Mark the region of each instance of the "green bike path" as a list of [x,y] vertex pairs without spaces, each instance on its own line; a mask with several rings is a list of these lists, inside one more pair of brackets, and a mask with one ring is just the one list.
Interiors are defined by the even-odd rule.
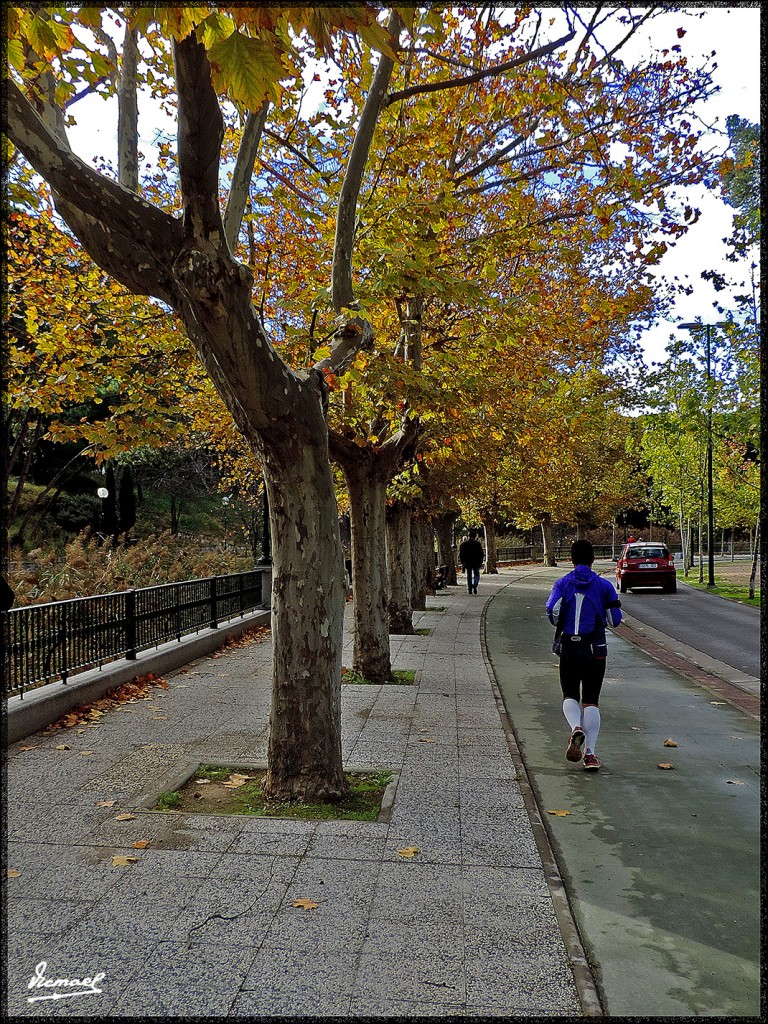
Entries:
[[[568,569],[520,570],[487,606],[485,625],[486,646],[570,901],[608,1016],[760,1016],[760,756],[759,723],[659,663],[621,637],[621,626],[609,635],[608,667],[601,697],[602,728],[596,750],[604,767],[594,774],[564,760],[568,729],[562,713],[557,661],[551,652],[552,630],[543,607],[553,582]],[[679,745],[665,748],[668,737]]]

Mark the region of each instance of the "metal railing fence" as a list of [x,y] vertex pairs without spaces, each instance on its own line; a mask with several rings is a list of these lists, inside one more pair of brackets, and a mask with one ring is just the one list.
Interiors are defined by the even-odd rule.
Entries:
[[247,572],[180,582],[108,594],[19,607],[0,613],[0,664],[2,668],[2,695],[8,697],[57,680],[66,683],[70,675],[122,658],[134,660],[138,652],[219,624],[262,606],[262,567]]

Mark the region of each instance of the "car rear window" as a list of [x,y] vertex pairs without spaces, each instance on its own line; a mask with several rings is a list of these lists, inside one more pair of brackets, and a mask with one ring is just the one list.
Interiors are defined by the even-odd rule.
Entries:
[[627,557],[634,559],[654,559],[669,558],[669,553],[665,548],[659,547],[648,546],[640,548],[631,548],[627,553]]

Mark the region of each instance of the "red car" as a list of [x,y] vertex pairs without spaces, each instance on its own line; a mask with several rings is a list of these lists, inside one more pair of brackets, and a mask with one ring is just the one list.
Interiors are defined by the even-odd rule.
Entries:
[[664,590],[671,593],[677,592],[676,571],[673,555],[663,543],[649,541],[640,541],[626,544],[617,562],[616,573],[616,585],[621,594],[634,587],[659,586]]

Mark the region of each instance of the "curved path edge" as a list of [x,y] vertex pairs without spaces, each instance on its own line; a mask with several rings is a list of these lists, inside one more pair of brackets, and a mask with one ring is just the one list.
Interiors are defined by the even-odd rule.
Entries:
[[507,711],[487,649],[485,629],[487,610],[493,600],[516,581],[512,580],[488,601],[483,608],[481,619],[481,643],[483,655],[503,729],[515,768],[519,787],[531,825],[558,923],[569,957],[575,983],[584,1014],[591,1017],[606,1016],[592,969],[591,969],[543,818],[519,748],[517,735]]

